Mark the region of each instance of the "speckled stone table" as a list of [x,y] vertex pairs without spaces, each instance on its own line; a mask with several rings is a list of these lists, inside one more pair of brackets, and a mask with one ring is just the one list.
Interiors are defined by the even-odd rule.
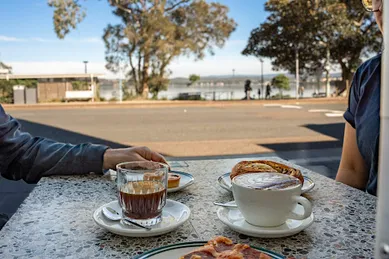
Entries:
[[[229,171],[240,159],[188,161],[189,167],[176,168],[194,175],[195,183],[181,192],[169,194],[168,198],[182,202],[189,206],[192,211],[191,219],[177,230],[166,235],[149,238],[130,238],[112,234],[97,226],[92,219],[92,212],[101,205],[116,199],[116,189],[113,181],[97,176],[65,177],[43,178],[0,233],[0,258],[130,258],[152,248],[175,243],[198,240],[207,240],[217,235],[224,235],[238,242],[242,242],[269,249],[284,255],[291,255],[301,258],[371,258],[373,254],[375,233],[376,198],[363,192],[344,185],[300,167],[304,174],[312,178],[316,184],[316,188],[306,195],[313,203],[315,218],[314,224],[301,233],[288,238],[270,239],[253,238],[234,232],[218,220],[216,213],[217,208],[211,202],[232,200],[232,194],[218,186],[217,179],[220,175]],[[271,159],[293,165],[276,157]]]

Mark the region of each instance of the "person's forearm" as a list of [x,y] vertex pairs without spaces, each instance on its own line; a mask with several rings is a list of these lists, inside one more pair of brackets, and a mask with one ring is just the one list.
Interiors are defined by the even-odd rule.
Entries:
[[8,121],[0,123],[0,172],[2,176],[9,179],[16,180],[23,179],[27,182],[37,182],[42,176],[76,174],[85,174],[91,172],[101,172],[103,168],[103,157],[107,147],[103,146],[87,144],[75,145],[60,143],[50,140],[44,138],[34,137],[26,133],[22,133],[19,129],[20,125],[16,120],[10,117]]
[[365,177],[359,177],[365,175],[361,173],[357,173],[355,170],[346,168],[342,168],[340,167],[337,174],[336,179],[336,181],[341,182],[345,184],[361,190],[365,190],[366,188],[366,181]]

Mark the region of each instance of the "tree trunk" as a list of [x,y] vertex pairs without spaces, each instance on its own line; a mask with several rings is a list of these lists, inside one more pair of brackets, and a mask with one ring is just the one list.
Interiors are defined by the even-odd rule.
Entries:
[[148,84],[149,78],[149,62],[150,60],[149,55],[147,55],[144,57],[144,61],[142,71],[142,94],[141,92],[142,97],[146,99],[148,98],[149,90]]
[[342,81],[343,89],[346,89],[347,97],[348,97],[350,90],[350,86],[351,88],[350,82],[352,81],[353,75],[352,71],[351,70],[343,61],[339,62],[341,66],[342,72]]

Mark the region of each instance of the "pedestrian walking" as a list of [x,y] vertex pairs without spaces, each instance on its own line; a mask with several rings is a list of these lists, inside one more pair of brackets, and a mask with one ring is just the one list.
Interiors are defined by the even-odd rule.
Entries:
[[251,85],[251,80],[246,80],[244,88],[245,94],[245,96],[246,94],[245,99],[250,100],[251,98],[250,99],[250,94],[252,90]]
[[270,84],[267,84],[266,89],[266,95],[265,99],[270,99],[271,92],[271,88]]
[[300,87],[299,88],[298,93],[300,98],[303,98],[304,94],[304,92],[305,88],[302,86]]

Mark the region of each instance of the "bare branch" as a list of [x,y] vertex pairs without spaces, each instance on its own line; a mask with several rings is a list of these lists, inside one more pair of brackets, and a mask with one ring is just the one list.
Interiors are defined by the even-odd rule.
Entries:
[[130,14],[132,14],[132,10],[128,8],[123,7],[119,2],[119,0],[109,0],[110,3],[119,9]]
[[184,3],[187,3],[191,0],[182,0],[180,1],[175,4],[174,4],[168,8],[167,8],[163,11],[168,12],[175,9],[176,7]]

